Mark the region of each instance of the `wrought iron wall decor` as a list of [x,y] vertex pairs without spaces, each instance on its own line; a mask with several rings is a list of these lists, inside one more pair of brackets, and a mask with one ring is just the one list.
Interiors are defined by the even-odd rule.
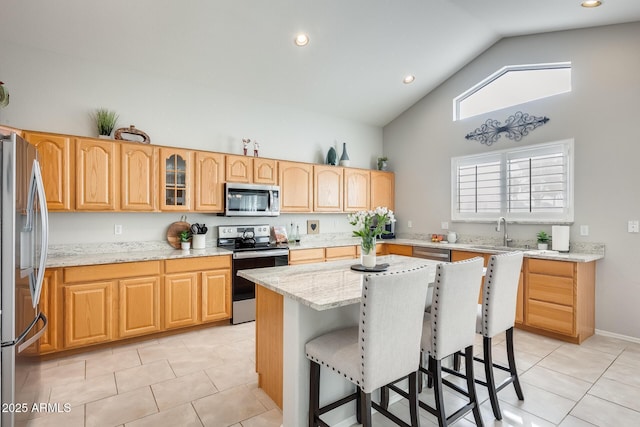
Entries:
[[506,133],[506,137],[515,141],[519,141],[531,131],[538,127],[543,125],[549,121],[549,117],[536,117],[519,111],[508,117],[503,126],[498,120],[488,119],[482,126],[467,134],[465,138],[469,140],[473,139],[477,140],[481,143],[490,146],[500,138],[502,133]]

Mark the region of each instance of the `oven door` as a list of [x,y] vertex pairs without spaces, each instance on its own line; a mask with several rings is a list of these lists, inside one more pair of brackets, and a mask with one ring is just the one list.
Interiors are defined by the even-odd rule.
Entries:
[[233,304],[232,323],[235,324],[255,320],[255,283],[236,275],[239,270],[280,266],[288,265],[288,250],[284,249],[277,250],[264,250],[235,252],[233,255],[232,299]]

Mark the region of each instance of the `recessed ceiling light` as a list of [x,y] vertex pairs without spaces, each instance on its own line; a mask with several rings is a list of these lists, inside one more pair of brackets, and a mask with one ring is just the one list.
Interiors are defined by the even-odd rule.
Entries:
[[602,2],[599,0],[586,0],[581,3],[582,8],[583,7],[588,8],[593,8],[602,5]]
[[302,33],[300,34],[299,34],[295,37],[294,42],[296,45],[302,47],[302,46],[306,46],[309,42],[309,38],[306,34]]
[[406,75],[408,76],[404,77],[403,82],[404,84],[408,84],[412,83],[415,79],[415,76],[411,75]]

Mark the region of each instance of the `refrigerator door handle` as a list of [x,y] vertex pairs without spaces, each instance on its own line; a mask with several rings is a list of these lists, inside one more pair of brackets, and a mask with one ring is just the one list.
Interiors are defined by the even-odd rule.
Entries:
[[34,199],[37,197],[39,204],[38,208],[40,212],[41,227],[40,258],[33,288],[32,303],[34,308],[38,305],[41,293],[44,277],[48,252],[48,236],[49,232],[48,213],[46,202],[46,197],[39,163],[37,159],[34,159],[32,170],[32,176],[29,194],[28,207],[28,211],[33,215],[35,214]]
[[[22,351],[28,347],[40,338],[44,333],[46,329],[48,324],[48,320],[44,314],[45,313],[40,312],[38,316],[34,318],[30,324],[15,340],[3,342],[1,344],[2,349],[5,347],[18,346],[18,352]],[[35,326],[39,320],[43,320],[43,326],[34,336],[30,338],[26,341],[24,343],[20,344],[26,337],[31,331]]]

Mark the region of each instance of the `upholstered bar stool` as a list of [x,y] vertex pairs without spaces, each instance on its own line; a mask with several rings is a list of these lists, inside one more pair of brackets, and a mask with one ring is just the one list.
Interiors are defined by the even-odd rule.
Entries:
[[[417,387],[417,375],[425,299],[429,282],[428,266],[394,273],[364,274],[358,326],[330,332],[308,342],[304,348],[310,364],[309,427],[328,426],[319,416],[355,399],[357,420],[366,427],[371,426],[371,406],[399,425],[408,426],[405,422],[371,401],[371,393],[385,384],[408,377],[410,386],[410,404],[411,426],[419,426]],[[319,408],[320,380],[321,365],[334,371],[356,385],[356,392],[324,407]]]
[[[448,426],[472,410],[477,426],[483,425],[477,400],[473,372],[473,347],[475,336],[477,298],[483,273],[483,258],[477,257],[472,259],[453,263],[442,263],[437,266],[436,279],[433,292],[433,299],[430,313],[425,313],[422,331],[421,348],[422,353],[428,356],[428,368],[420,367],[420,371],[426,373],[433,384],[435,403],[435,408],[419,400],[419,406],[437,417],[439,426]],[[442,360],[447,357],[456,354],[460,348],[465,348],[465,369],[467,388],[466,390],[442,378]],[[445,413],[443,384],[468,398],[467,403],[448,417]],[[388,386],[402,396],[407,397],[407,393],[393,385]],[[383,389],[381,400],[384,406],[387,401],[387,391]]]
[[[476,383],[487,387],[494,416],[498,420],[502,419],[497,393],[512,382],[519,400],[524,400],[516,368],[513,344],[513,327],[516,313],[517,295],[523,256],[523,252],[511,252],[491,256],[488,264],[483,292],[482,303],[477,306],[477,314],[476,333],[483,335],[483,359],[477,357],[473,359],[484,364],[486,382],[476,379]],[[506,346],[508,363],[507,367],[494,363],[492,359],[492,338],[504,331],[506,335]],[[510,376],[496,386],[493,369],[494,368],[509,372]],[[460,366],[457,354],[454,364],[457,371]]]

